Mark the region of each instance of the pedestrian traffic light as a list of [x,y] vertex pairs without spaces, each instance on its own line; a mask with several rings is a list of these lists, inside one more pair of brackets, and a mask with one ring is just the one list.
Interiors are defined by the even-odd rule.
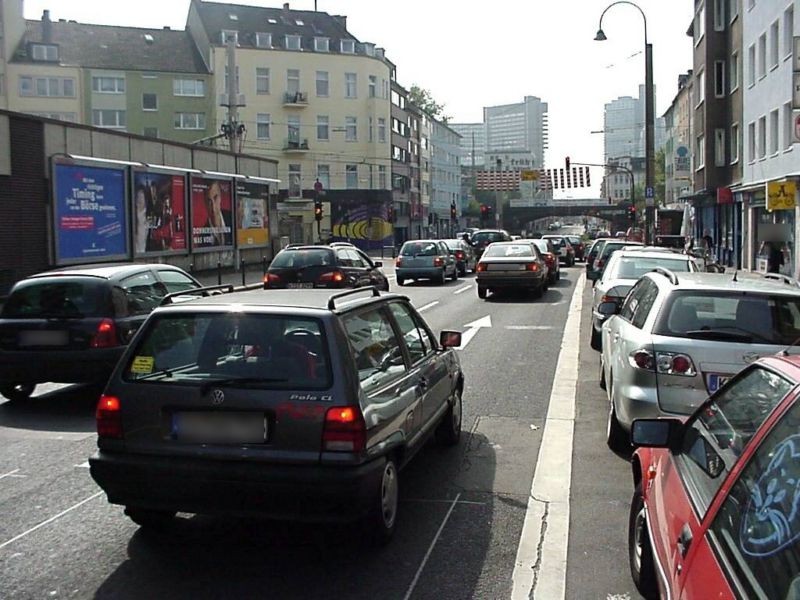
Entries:
[[570,158],[568,155],[565,159],[565,167],[568,172],[570,168]]
[[457,211],[455,203],[451,203],[450,210],[450,216],[451,220],[456,220],[457,218]]
[[314,206],[314,211],[315,221],[320,222],[323,218],[323,207],[321,201],[317,200]]
[[636,220],[636,207],[635,205],[631,205],[628,209],[628,215],[631,222],[635,222]]

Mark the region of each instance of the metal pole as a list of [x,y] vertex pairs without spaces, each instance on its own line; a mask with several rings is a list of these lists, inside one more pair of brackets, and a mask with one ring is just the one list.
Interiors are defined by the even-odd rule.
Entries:
[[236,65],[235,52],[236,44],[234,35],[229,37],[226,47],[228,76],[228,84],[227,88],[228,98],[228,120],[230,151],[236,153],[236,142],[238,138],[237,132],[238,122],[238,113],[237,98],[238,92],[236,74]]
[[242,279],[242,285],[245,286],[246,284],[246,264],[245,259],[242,258],[240,262],[240,266]]
[[654,98],[653,65],[652,44],[646,41],[645,52],[645,120],[646,188],[650,188],[653,192],[653,198],[646,198],[645,218],[645,243],[652,244],[655,208],[655,176],[654,121]]

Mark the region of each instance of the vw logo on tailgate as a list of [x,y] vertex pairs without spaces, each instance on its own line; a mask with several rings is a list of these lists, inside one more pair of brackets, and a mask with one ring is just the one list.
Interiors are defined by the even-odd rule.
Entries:
[[750,363],[754,362],[760,358],[759,354],[754,352],[745,353],[742,357],[745,363],[749,364]]
[[220,389],[214,389],[211,394],[211,398],[212,404],[216,406],[221,405],[224,401],[225,397],[224,392]]

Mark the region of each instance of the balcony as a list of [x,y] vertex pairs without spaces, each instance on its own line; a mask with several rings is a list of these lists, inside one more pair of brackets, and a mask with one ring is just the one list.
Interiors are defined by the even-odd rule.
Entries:
[[305,153],[310,150],[308,142],[308,139],[285,139],[283,147],[283,151],[287,153]]
[[308,105],[308,96],[307,92],[287,92],[284,94],[283,105],[285,107],[304,107]]

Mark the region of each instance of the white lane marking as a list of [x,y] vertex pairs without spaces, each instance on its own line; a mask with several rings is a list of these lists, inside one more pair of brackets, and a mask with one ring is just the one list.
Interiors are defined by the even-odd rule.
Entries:
[[425,311],[439,304],[439,301],[434,301],[427,304],[425,305],[418,309],[417,309],[420,313]]
[[456,496],[447,512],[434,537],[405,595],[403,600],[408,600],[411,596],[417,584],[427,562],[444,528],[460,498],[462,492],[459,492]]
[[468,284],[459,289],[454,292],[454,296],[465,292],[473,288],[473,284]]
[[[418,499],[410,498],[408,499],[404,499],[399,502],[404,503],[421,503],[444,504],[451,504],[454,502],[452,500],[440,499]],[[461,505],[473,505],[484,506],[488,504],[484,502],[460,500],[455,503]]]
[[90,468],[90,464],[89,464],[88,460],[83,463],[76,465],[74,465],[74,468]]
[[104,492],[100,491],[79,502],[59,513],[55,515],[14,537],[0,544],[0,549],[2,549],[16,541],[43,527],[92,500],[104,494]]
[[555,328],[552,326],[525,325],[510,325],[505,327],[505,329],[510,330],[521,330],[536,331],[551,330]]
[[488,315],[484,317],[466,325],[467,330],[462,333],[462,338],[460,347],[457,349],[461,350],[465,349],[470,342],[481,328],[492,327],[491,317]]
[[512,577],[512,600],[526,600],[532,597],[559,600],[565,598],[568,538],[569,534],[570,494],[576,395],[578,370],[581,313],[585,277],[582,273],[577,281],[570,305],[561,345],[543,433]]
[[18,468],[4,474],[0,474],[0,479],[2,479],[6,477],[12,476],[17,473],[20,469]]

